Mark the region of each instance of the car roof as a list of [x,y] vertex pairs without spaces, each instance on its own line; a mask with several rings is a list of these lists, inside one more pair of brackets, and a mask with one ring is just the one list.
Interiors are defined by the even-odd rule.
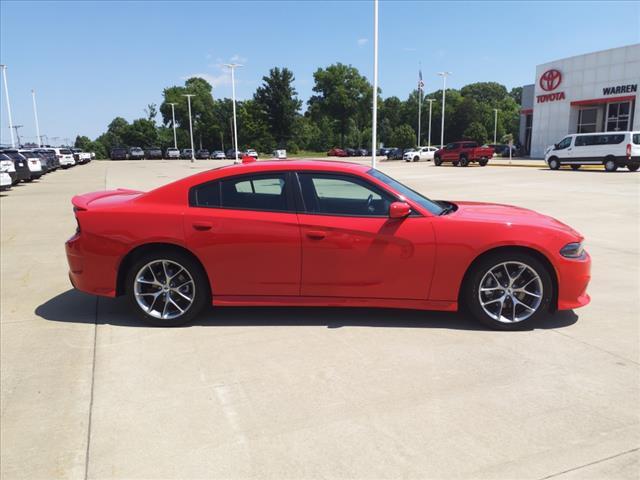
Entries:
[[259,161],[229,165],[221,168],[220,170],[224,169],[225,173],[223,176],[239,173],[248,173],[264,171],[285,170],[315,170],[345,172],[367,172],[372,167],[362,164],[353,162],[326,160],[294,159],[296,160],[271,160]]

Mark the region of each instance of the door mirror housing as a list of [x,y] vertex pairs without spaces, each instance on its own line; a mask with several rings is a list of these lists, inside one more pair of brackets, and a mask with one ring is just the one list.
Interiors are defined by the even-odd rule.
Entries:
[[411,208],[407,203],[398,201],[391,203],[389,210],[389,217],[393,219],[399,219],[407,217],[411,212]]

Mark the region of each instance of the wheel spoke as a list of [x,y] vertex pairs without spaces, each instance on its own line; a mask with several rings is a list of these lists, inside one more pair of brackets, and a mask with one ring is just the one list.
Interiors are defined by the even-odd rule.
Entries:
[[496,287],[490,287],[480,288],[480,291],[485,292],[498,290],[502,290],[504,288],[500,286]]
[[190,302],[192,301],[192,298],[184,294],[178,290],[176,289],[172,289],[171,291],[179,295],[186,300]]
[[516,303],[524,307],[530,311],[535,313],[535,309],[522,302],[516,298],[515,297],[511,297],[515,304]]
[[171,303],[172,304],[179,310],[181,314],[185,312],[184,311],[170,296],[168,298]]
[[149,281],[142,278],[138,278],[137,281],[139,283],[151,285],[159,287],[163,286],[156,280],[152,281]]
[[541,298],[541,295],[537,294],[536,293],[527,291],[523,289],[516,289],[518,290],[514,290],[514,292],[520,292],[537,298]]
[[179,270],[170,277],[169,278],[168,280],[172,280],[174,278],[183,271],[184,271],[184,268],[180,266]]

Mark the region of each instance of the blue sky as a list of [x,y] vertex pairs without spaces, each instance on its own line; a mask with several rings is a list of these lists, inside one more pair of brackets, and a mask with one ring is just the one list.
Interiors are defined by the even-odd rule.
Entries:
[[[237,98],[249,98],[271,66],[286,66],[294,72],[299,96],[305,101],[312,93],[314,71],[335,62],[351,63],[372,80],[372,37],[373,9],[371,0],[323,2],[302,1],[172,2],[80,2],[0,2],[0,63],[9,65],[7,71],[14,123],[24,125],[20,133],[28,140],[36,139],[30,91],[36,89],[41,132],[51,137],[73,138],[80,133],[95,138],[116,115],[132,120],[143,115],[147,103],[160,103],[162,88],[182,83],[191,75],[201,75],[212,82],[214,97],[231,97],[230,78],[220,65],[233,59],[246,65],[237,72]],[[412,2],[380,1],[380,31],[379,81],[384,96],[396,95],[404,99],[416,85],[418,65],[421,61],[426,92],[440,88],[440,79],[434,73],[443,70],[453,71],[447,86],[457,88],[476,81],[499,81],[509,88],[534,82],[535,65],[560,58],[640,42],[640,2]],[[9,141],[4,94],[2,98],[2,141]]]

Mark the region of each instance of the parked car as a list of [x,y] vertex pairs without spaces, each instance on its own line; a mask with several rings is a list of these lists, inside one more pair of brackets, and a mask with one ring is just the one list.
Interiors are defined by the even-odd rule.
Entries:
[[0,172],[7,175],[9,179],[9,185],[7,188],[17,183],[18,182],[17,177],[17,173],[15,168],[14,161],[5,155],[0,153]]
[[247,149],[244,153],[244,155],[254,157],[252,158],[258,159],[258,154],[256,150],[252,149]]
[[447,144],[443,149],[437,150],[434,155],[434,165],[439,166],[444,162],[450,162],[455,166],[459,165],[464,167],[468,166],[471,162],[478,162],[480,166],[485,166],[493,155],[494,151],[491,147],[485,146],[479,146],[477,142],[469,141],[459,141]]
[[463,308],[489,327],[507,330],[531,327],[554,311],[578,308],[589,303],[590,257],[583,247],[583,236],[570,227],[546,215],[512,206],[471,202],[432,201],[381,172],[364,165],[326,161],[293,161],[285,162],[253,162],[205,171],[147,192],[120,189],[83,194],[72,198],[78,229],[66,243],[70,279],[75,288],[91,294],[109,296],[126,295],[133,309],[144,321],[157,326],[178,326],[193,320],[208,305],[244,306],[279,305],[385,307],[453,311]]
[[361,148],[356,148],[355,151],[354,156],[366,156],[370,153],[369,152],[367,149]]
[[17,149],[5,149],[0,151],[0,158],[4,160],[9,159],[13,162],[16,173],[16,177],[13,182],[14,185],[22,181],[30,181],[31,173],[27,164],[26,158],[19,153]]
[[356,156],[356,150],[352,148],[345,148],[344,150],[346,154],[347,157],[351,157]]
[[346,157],[347,157],[347,153],[342,149],[335,147],[328,151],[327,156]]
[[10,176],[7,171],[0,170],[0,190],[3,191],[10,189],[12,185],[12,180]]
[[637,171],[640,166],[640,131],[610,132],[566,135],[559,143],[546,148],[545,160],[551,170],[558,170],[563,164],[570,165],[575,171],[583,165],[603,165],[606,171],[612,172],[625,165],[629,171]]
[[272,152],[272,156],[273,158],[282,160],[283,159],[287,159],[287,153],[285,149],[277,149]]
[[[520,156],[520,149],[518,146],[514,145],[513,144],[510,148],[508,144],[505,149],[504,148],[501,154],[502,157],[516,157]],[[511,153],[510,155],[510,151],[511,149]]]
[[[489,144],[486,146],[493,148],[494,152],[494,156],[502,156],[503,152],[507,151],[508,152],[508,145],[504,144]],[[507,154],[508,157],[508,153]]]
[[193,150],[191,149],[182,149],[180,153],[180,158],[183,159],[191,159],[193,156]]
[[110,159],[113,160],[126,160],[128,157],[127,153],[127,149],[123,147],[116,147],[111,149],[110,155]]
[[128,158],[132,160],[140,160],[144,159],[145,155],[143,149],[139,147],[131,147],[129,150],[128,154]]
[[402,160],[403,158],[404,153],[403,149],[399,148],[391,148],[387,153],[387,158],[390,160]]
[[171,147],[166,149],[166,151],[165,155],[167,159],[179,159],[180,157],[180,150],[176,148]]
[[211,153],[210,158],[213,159],[219,160],[223,160],[226,158],[224,152],[220,150],[216,150]]
[[56,170],[60,167],[60,163],[58,158],[54,149],[48,148],[42,148],[40,149],[34,150],[42,155],[44,155],[49,159],[49,163],[52,167],[52,170]]
[[44,175],[55,170],[54,162],[50,155],[43,151],[39,149],[33,149],[32,154],[40,158],[42,168]]
[[90,162],[91,160],[91,155],[89,152],[85,152],[81,149],[77,148],[72,148],[71,150],[74,156],[74,158],[76,162],[76,164],[85,164]]
[[403,159],[407,162],[415,162],[423,160],[429,161],[433,160],[435,152],[438,150],[436,147],[418,147],[409,151],[408,151],[403,154]]
[[24,181],[31,181],[39,178],[45,173],[42,167],[42,163],[40,158],[37,154],[30,150],[22,149],[18,152],[26,158],[27,163],[30,173],[30,179]]
[[[234,159],[236,158],[234,149],[228,149],[225,153],[227,159]],[[242,160],[243,152],[240,151],[236,152],[238,153],[237,158]]]
[[144,158],[147,159],[162,159],[163,157],[162,150],[158,147],[150,147],[144,150]]
[[53,149],[61,167],[61,168],[66,169],[75,166],[76,162],[72,153],[70,149],[66,148],[53,148]]
[[206,149],[199,149],[196,153],[196,158],[199,159],[209,159],[209,155],[210,155],[209,151]]

